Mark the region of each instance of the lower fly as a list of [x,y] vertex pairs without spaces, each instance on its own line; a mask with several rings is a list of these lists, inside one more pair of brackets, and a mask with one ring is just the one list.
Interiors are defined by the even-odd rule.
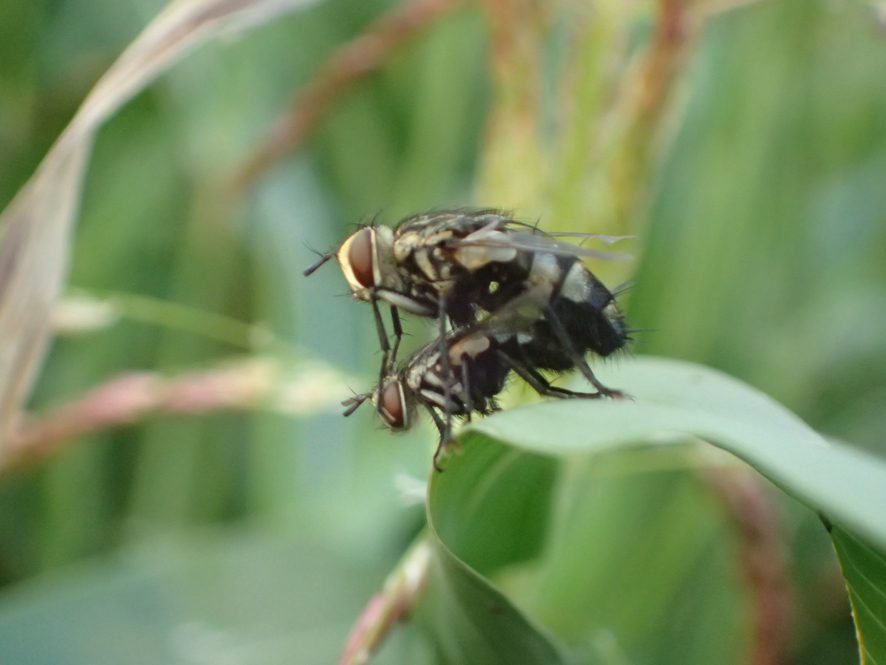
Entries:
[[354,397],[344,402],[346,416],[350,415],[365,401],[370,400],[386,426],[395,431],[407,430],[413,425],[419,406],[429,414],[441,436],[434,458],[434,466],[440,471],[439,458],[457,444],[452,436],[453,420],[457,418],[470,422],[474,414],[487,415],[499,409],[496,398],[502,392],[511,373],[515,373],[542,396],[557,398],[595,398],[620,392],[616,391],[581,393],[553,386],[537,369],[524,360],[541,354],[536,345],[547,346],[548,340],[535,338],[526,333],[499,335],[483,330],[456,330],[445,337],[445,357],[439,340],[429,343],[414,354],[394,372],[389,373],[374,390]]

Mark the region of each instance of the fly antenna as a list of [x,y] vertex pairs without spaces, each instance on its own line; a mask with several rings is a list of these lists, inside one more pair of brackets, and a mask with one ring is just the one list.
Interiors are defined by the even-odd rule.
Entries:
[[362,393],[364,394],[356,395],[342,402],[342,406],[347,407],[343,413],[343,417],[347,417],[354,413],[371,395],[371,393]]
[[335,256],[335,252],[322,253],[312,250],[319,255],[320,259],[304,270],[303,273],[304,276],[308,276],[310,275]]

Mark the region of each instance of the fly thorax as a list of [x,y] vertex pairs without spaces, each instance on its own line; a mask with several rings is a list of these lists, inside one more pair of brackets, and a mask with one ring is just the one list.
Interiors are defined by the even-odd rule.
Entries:
[[393,248],[394,239],[392,230],[384,226],[374,227],[373,240],[373,274],[376,286],[388,288],[400,292],[404,290]]
[[422,248],[414,250],[414,258],[417,266],[429,281],[436,282],[442,277],[438,272],[426,248]]
[[412,364],[406,376],[405,382],[412,390],[417,391],[421,388],[423,384],[429,383],[432,385],[442,385],[439,378],[437,368],[440,356],[439,351],[426,354],[420,362]]
[[423,374],[421,385],[430,386],[434,388],[439,388],[441,389],[445,386],[439,372],[439,368],[434,368],[432,371],[430,369]]
[[421,387],[422,381],[424,381],[425,375],[428,374],[428,366],[424,363],[410,367],[406,374],[404,383],[411,389],[417,392]]
[[564,280],[560,290],[560,296],[577,303],[582,303],[587,302],[590,298],[592,285],[589,271],[581,264],[575,261],[570,268]]
[[430,257],[431,262],[434,263],[435,269],[437,276],[437,280],[444,281],[452,281],[456,275],[456,271],[454,266],[446,251],[441,247],[435,247],[432,251]]
[[484,335],[478,335],[460,340],[449,347],[449,360],[450,366],[460,366],[462,362],[462,357],[476,358],[479,354],[484,352],[490,348],[490,340],[488,336]]
[[416,246],[416,238],[414,233],[408,233],[398,236],[393,243],[393,253],[395,261],[399,264],[405,263]]
[[[517,258],[518,252],[515,248],[504,246],[496,246],[496,243],[506,244],[507,238],[505,234],[499,231],[489,231],[481,230],[468,236],[465,240],[465,244],[456,248],[453,254],[455,261],[469,271],[474,272],[491,263],[507,263],[513,261]],[[472,241],[489,244],[479,244],[475,245],[467,244]]]
[[426,402],[438,407],[442,410],[447,408],[447,403],[443,395],[438,392],[431,390],[423,390],[419,392]]

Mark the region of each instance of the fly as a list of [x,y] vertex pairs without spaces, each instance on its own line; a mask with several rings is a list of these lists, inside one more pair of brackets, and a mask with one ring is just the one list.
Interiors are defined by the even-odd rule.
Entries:
[[[542,396],[561,398],[599,398],[604,392],[582,393],[553,386],[530,362],[552,344],[551,340],[543,338],[546,328],[539,327],[533,331],[514,332],[509,327],[523,320],[521,313],[514,316],[509,312],[502,316],[495,315],[480,325],[451,332],[445,338],[445,354],[438,340],[427,344],[405,361],[398,370],[390,372],[373,391],[358,395],[344,402],[346,417],[367,400],[371,401],[387,427],[395,431],[406,430],[413,425],[419,406],[423,407],[431,417],[440,435],[440,441],[434,457],[434,465],[439,470],[438,460],[441,454],[454,444],[452,424],[454,418],[472,419],[473,414],[487,415],[499,409],[496,398],[503,390],[510,374],[514,372]],[[622,394],[610,390],[609,394]]]
[[[399,309],[424,317],[437,317],[442,345],[448,319],[455,328],[474,325],[489,313],[494,313],[530,290],[538,294],[535,304],[536,318],[545,320],[549,330],[538,332],[551,342],[551,348],[527,358],[528,364],[544,369],[577,368],[603,394],[616,394],[598,383],[583,357],[590,350],[604,357],[625,346],[628,340],[622,316],[611,293],[580,261],[580,257],[619,258],[624,257],[555,240],[556,234],[545,234],[531,226],[512,219],[495,210],[460,209],[415,215],[404,220],[394,229],[375,225],[364,227],[349,237],[337,251],[322,255],[319,261],[304,271],[307,276],[333,257],[337,258],[355,297],[372,304],[383,357],[380,378],[384,378],[396,358],[402,334]],[[382,300],[390,305],[395,341],[391,348],[378,304]],[[561,234],[612,242],[622,238],[576,234]]]

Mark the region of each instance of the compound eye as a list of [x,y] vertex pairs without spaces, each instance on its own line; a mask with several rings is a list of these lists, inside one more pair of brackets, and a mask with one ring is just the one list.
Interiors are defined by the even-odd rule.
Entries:
[[348,260],[355,279],[363,286],[369,288],[374,286],[374,280],[372,238],[373,231],[369,228],[365,228],[356,233],[350,244],[348,255]]
[[381,402],[381,407],[380,412],[383,419],[388,426],[393,429],[399,429],[404,427],[405,423],[405,409],[404,400],[399,381],[392,381],[383,388]]

